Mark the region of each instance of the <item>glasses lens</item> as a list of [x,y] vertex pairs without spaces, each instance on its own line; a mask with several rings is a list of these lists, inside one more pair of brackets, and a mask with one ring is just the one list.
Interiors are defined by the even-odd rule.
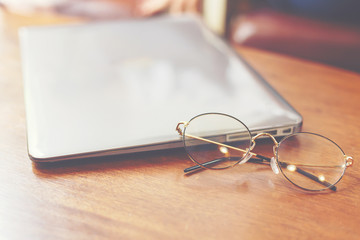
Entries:
[[332,141],[320,135],[309,133],[299,133],[286,138],[285,138],[280,142],[277,153],[278,163],[283,173],[288,180],[299,187],[308,190],[322,190],[330,187],[338,182],[341,178],[345,169],[345,162],[343,150]]
[[221,169],[230,167],[236,164],[244,158],[249,150],[251,139],[250,133],[247,127],[240,121],[235,118],[228,115],[215,113],[210,113],[197,116],[190,121],[184,131],[184,143],[186,151],[192,160],[203,167],[215,169]]

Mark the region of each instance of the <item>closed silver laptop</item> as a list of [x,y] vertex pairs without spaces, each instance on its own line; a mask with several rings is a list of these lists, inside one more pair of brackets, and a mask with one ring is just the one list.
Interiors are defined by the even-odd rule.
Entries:
[[30,158],[35,161],[44,162],[173,148],[182,146],[181,140],[175,129],[177,123],[204,112],[221,112],[233,115],[242,121],[255,133],[261,131],[269,131],[276,136],[283,136],[298,130],[302,122],[301,116],[240,57],[221,39],[210,32],[199,19],[193,16],[181,16],[146,19],[58,26],[32,27],[23,28],[20,33],[27,125],[28,149]]

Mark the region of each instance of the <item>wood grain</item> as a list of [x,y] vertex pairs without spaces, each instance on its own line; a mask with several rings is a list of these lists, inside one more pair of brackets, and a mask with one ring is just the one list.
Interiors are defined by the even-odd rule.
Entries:
[[[303,130],[316,132],[332,138],[350,155],[355,159],[354,167],[349,168],[336,193],[314,194],[305,193],[291,186],[282,176],[274,174],[268,166],[257,166],[249,164],[222,171],[203,171],[186,177],[181,171],[192,164],[182,149],[82,160],[45,165],[35,165],[28,159],[26,147],[25,116],[19,51],[15,33],[17,28],[4,21],[0,37],[0,197],[0,239],[316,239],[358,239],[360,235],[360,183],[358,161],[360,154],[359,108],[360,100],[360,76],[351,72],[253,49],[237,49],[270,83],[304,116]],[[272,148],[257,149],[268,153]]]

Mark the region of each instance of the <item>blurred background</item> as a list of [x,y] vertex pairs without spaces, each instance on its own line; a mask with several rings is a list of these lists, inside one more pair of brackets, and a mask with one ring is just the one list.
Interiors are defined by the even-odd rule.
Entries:
[[[243,46],[261,49],[334,66],[360,73],[360,0],[355,0],[0,0],[1,18],[1,25],[25,25],[55,23],[60,19],[87,21],[94,21],[114,19],[126,19],[151,17],[163,14],[182,14],[187,13],[198,14],[213,31],[237,47]],[[51,15],[57,20],[52,21]]]

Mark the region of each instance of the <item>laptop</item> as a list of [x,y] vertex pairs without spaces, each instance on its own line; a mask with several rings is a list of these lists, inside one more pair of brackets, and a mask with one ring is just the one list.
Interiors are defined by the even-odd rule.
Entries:
[[48,162],[174,148],[182,146],[180,137],[174,128],[179,121],[186,121],[198,114],[208,112],[220,112],[235,116],[247,125],[253,133],[264,131],[270,132],[276,136],[283,136],[298,131],[302,123],[302,116],[293,108],[231,48],[220,38],[207,29],[199,18],[189,15],[175,17],[167,16],[153,18],[69,25],[27,27],[20,30],[20,36],[27,128],[28,152],[31,160],[38,162]]

